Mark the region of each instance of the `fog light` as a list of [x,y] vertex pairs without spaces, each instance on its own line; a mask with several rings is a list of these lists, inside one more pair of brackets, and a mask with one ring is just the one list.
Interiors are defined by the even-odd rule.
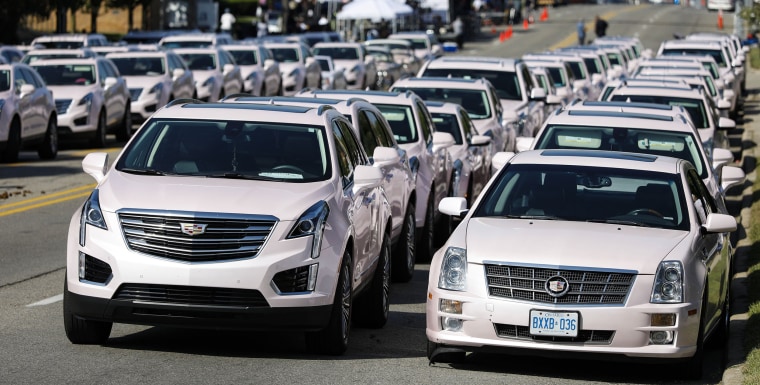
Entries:
[[78,257],[78,276],[81,281],[85,278],[86,267],[85,269],[86,263],[85,264],[86,254],[79,252]]
[[673,342],[673,331],[650,331],[650,343],[656,345],[660,345],[669,344]]
[[441,324],[443,329],[447,331],[452,331],[456,332],[461,330],[463,325],[463,320],[455,318],[447,317],[441,317]]
[[651,314],[651,320],[650,322],[651,326],[674,326],[676,321],[676,314],[670,313],[665,314]]
[[440,302],[439,309],[441,312],[455,314],[462,314],[462,302],[460,301],[445,299],[441,299]]

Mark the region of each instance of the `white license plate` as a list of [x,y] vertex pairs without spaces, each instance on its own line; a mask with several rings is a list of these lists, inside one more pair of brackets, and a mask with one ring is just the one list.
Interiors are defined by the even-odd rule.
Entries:
[[529,322],[530,326],[530,334],[537,336],[548,336],[577,337],[579,326],[579,316],[578,312],[561,312],[551,311],[531,310]]

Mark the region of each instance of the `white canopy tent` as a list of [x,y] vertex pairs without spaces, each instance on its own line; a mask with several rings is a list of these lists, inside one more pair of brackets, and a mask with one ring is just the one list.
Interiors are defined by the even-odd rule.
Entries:
[[396,0],[354,0],[343,6],[342,10],[335,15],[338,23],[337,30],[345,35],[347,31],[351,31],[353,26],[359,27],[354,29],[359,31],[360,36],[354,36],[355,39],[363,40],[365,33],[364,29],[368,27],[370,23],[378,23],[384,21],[390,21],[393,33],[397,32],[398,28],[403,26],[412,15],[413,17],[414,11],[410,6],[401,3]]

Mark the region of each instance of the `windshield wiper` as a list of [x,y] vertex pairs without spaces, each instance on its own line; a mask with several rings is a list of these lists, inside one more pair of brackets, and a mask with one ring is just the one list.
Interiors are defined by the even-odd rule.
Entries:
[[244,174],[233,172],[227,172],[225,173],[208,175],[205,177],[212,178],[221,178],[234,179],[257,180],[263,180],[265,179],[258,176]]
[[158,176],[163,175],[167,175],[167,173],[153,169],[145,169],[125,168],[118,169],[118,170],[126,173],[142,175],[156,175]]
[[512,219],[529,219],[550,220],[561,220],[564,218],[557,217],[557,216],[545,215],[505,215],[505,217]]
[[644,223],[632,221],[623,220],[605,219],[588,219],[587,222],[600,223],[614,224],[634,226],[643,227],[651,227],[651,226]]

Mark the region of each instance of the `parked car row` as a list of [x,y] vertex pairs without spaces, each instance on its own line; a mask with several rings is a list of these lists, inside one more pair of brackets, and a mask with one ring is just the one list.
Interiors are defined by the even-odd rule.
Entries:
[[[340,355],[347,349],[352,324],[381,328],[388,320],[390,283],[411,281],[417,262],[430,262],[426,311],[427,356],[431,362],[456,362],[475,350],[514,350],[536,355],[580,353],[682,365],[684,376],[700,376],[704,343],[727,334],[733,249],[729,236],[737,224],[725,207],[725,191],[745,181],[744,171],[736,167],[724,133],[736,124],[720,113],[732,109],[728,90],[741,83],[742,70],[739,55],[725,75],[717,104],[706,79],[718,80],[700,60],[698,80],[636,78],[657,67],[636,38],[607,37],[586,46],[532,54],[519,59],[441,55],[422,33],[391,36],[384,45],[335,42],[258,41],[280,66],[282,96],[261,91],[243,94],[244,88],[213,91],[224,82],[206,75],[202,83],[209,92],[158,104],[113,163],[104,152],[88,154],[82,166],[99,184],[70,220],[64,298],[64,326],[71,343],[102,343],[108,339],[113,323],[304,332],[309,351]],[[171,37],[171,50],[193,71],[234,72],[235,58],[224,64],[222,47]],[[414,73],[393,78],[375,65],[379,55]],[[717,41],[725,53],[734,38],[723,34]],[[160,194],[148,198],[134,192],[149,186]],[[337,67],[349,89],[330,89],[338,82]],[[388,91],[370,89],[387,84]]]

